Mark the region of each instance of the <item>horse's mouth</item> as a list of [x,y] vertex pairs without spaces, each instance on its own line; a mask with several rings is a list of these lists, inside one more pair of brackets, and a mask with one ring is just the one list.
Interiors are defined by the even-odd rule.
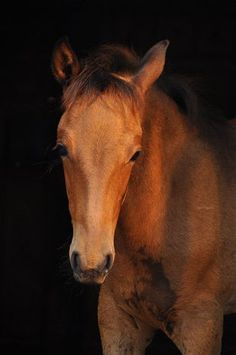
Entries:
[[107,275],[108,275],[108,272],[98,273],[92,270],[90,271],[89,271],[81,273],[73,273],[74,279],[78,282],[85,284],[96,285],[100,285],[104,282]]

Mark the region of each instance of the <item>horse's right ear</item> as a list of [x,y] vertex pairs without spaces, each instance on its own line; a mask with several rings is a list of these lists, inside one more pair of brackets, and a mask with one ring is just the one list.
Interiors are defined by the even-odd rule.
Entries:
[[52,70],[55,77],[60,83],[64,85],[70,78],[78,74],[80,70],[80,66],[76,55],[72,49],[67,39],[68,38],[63,38],[56,43],[53,53],[52,60]]

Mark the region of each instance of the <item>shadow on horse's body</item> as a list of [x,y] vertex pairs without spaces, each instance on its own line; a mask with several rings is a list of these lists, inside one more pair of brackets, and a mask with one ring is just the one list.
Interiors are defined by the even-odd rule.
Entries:
[[70,259],[75,278],[82,282],[102,284],[100,293],[98,314],[100,331],[104,354],[143,354],[156,329],[162,329],[184,354],[220,354],[223,322],[223,314],[236,312],[236,250],[235,227],[235,129],[223,121],[208,118],[192,91],[184,84],[158,79],[164,67],[167,41],[162,41],[150,49],[142,60],[126,48],[115,46],[104,46],[96,53],[80,64],[67,42],[59,42],[53,55],[53,70],[56,78],[64,84],[64,103],[65,111],[59,124],[57,150],[62,155],[70,210],[73,226],[73,238],[70,249]]

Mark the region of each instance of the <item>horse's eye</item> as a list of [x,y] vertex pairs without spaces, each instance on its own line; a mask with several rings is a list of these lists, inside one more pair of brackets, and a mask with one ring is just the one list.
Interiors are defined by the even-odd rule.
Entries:
[[131,162],[136,161],[139,156],[140,156],[141,152],[142,151],[136,151],[133,156],[132,156],[130,160]]
[[56,149],[59,156],[63,157],[68,155],[68,153],[67,149],[64,145],[60,144],[57,144]]
[[57,144],[52,150],[50,154],[50,160],[55,160],[60,158],[58,157],[64,157],[68,155],[68,152],[66,147],[62,144]]

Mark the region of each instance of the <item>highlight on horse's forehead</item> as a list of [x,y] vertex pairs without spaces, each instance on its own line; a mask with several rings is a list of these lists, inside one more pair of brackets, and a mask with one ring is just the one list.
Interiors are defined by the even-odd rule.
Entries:
[[58,141],[66,145],[70,153],[75,156],[80,153],[80,159],[84,159],[85,156],[97,156],[97,154],[104,156],[105,152],[109,152],[110,158],[117,155],[117,157],[124,154],[131,154],[134,148],[141,144],[141,135],[142,133],[139,119],[135,113],[130,112],[130,108],[125,105],[117,103],[110,99],[99,97],[88,105],[79,102],[72,106],[70,110],[66,111],[62,118],[58,128]]
[[60,126],[64,128],[68,127],[72,129],[81,128],[84,132],[87,130],[93,130],[97,127],[111,127],[126,131],[134,131],[135,135],[140,129],[140,125],[139,112],[129,102],[123,101],[118,97],[116,98],[112,95],[103,94],[91,100],[80,99],[69,108],[64,114],[61,121]]

